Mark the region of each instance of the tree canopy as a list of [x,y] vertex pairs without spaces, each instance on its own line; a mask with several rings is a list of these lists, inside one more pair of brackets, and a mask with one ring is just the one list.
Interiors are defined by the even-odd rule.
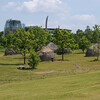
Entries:
[[27,32],[24,28],[16,30],[16,33],[15,31],[14,35],[13,41],[14,40],[13,46],[14,44],[13,48],[16,50],[20,51],[21,53],[24,57],[24,63],[25,65],[26,54],[31,52],[29,51],[31,50],[35,50],[36,52],[40,50],[45,44],[46,46],[48,35],[49,37],[49,33],[45,30],[37,26],[35,27],[29,27],[28,31]]
[[90,46],[90,42],[88,40],[84,35],[79,41],[79,48],[82,49],[82,50],[84,54],[84,50],[88,48]]
[[75,44],[73,39],[69,38],[71,37],[71,33],[66,30],[62,30],[64,29],[60,30],[58,27],[54,32],[53,34],[53,38],[56,45],[57,43],[59,49],[60,48],[62,51],[62,60],[64,60],[64,55],[63,57],[64,53],[64,49],[67,48],[75,48]]

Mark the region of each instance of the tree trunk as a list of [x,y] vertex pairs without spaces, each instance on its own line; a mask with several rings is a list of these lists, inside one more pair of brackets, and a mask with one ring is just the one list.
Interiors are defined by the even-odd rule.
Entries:
[[97,60],[99,60],[99,53],[97,56]]
[[98,61],[99,59],[99,55],[100,55],[99,51],[99,47],[98,49],[97,58]]
[[24,50],[24,64],[26,64],[26,58],[25,47]]
[[64,49],[62,47],[62,61],[64,61]]
[[83,52],[84,55],[84,49],[82,50]]

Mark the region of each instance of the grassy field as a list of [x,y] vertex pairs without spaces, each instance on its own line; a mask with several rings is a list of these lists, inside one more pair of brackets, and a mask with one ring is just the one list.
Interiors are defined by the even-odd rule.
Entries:
[[[97,58],[95,57],[85,57],[85,54],[82,54],[81,51],[74,51],[73,54],[67,54],[63,57],[65,57],[65,61],[61,61],[58,59],[61,59],[61,56],[57,55],[57,60],[59,61],[53,62],[41,62],[37,67],[37,69],[33,70],[21,70],[17,69],[19,66],[23,64],[23,60],[21,55],[5,56],[3,56],[4,54],[2,50],[0,52],[0,100],[100,100],[100,61],[95,61],[93,60]],[[75,65],[76,64],[80,66],[80,68],[76,68]]]

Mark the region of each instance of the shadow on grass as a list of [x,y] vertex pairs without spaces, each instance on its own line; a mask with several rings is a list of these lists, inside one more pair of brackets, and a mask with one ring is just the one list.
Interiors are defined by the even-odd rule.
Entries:
[[23,70],[34,70],[38,68],[18,68],[16,69]]
[[78,52],[80,53],[73,53],[76,54],[86,54],[82,52]]
[[[12,58],[15,59],[25,59],[23,57],[21,58]],[[28,59],[30,58],[25,58]]]
[[56,60],[59,61],[70,61],[67,59],[63,59],[65,60],[59,59]]
[[23,58],[12,58],[15,59],[25,59]]
[[93,59],[95,60],[91,60],[90,62],[95,62],[100,60],[97,59]]
[[23,65],[23,63],[13,64],[4,63],[0,63],[0,65],[5,65],[3,66],[10,65]]

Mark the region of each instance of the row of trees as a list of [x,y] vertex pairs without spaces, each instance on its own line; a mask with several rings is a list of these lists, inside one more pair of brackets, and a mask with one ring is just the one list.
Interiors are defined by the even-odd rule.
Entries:
[[24,64],[26,64],[26,57],[28,53],[29,57],[28,64],[33,68],[37,65],[40,60],[36,53],[38,51],[49,42],[51,38],[50,39],[51,35],[48,32],[48,31],[41,28],[37,26],[33,28],[31,26],[28,30],[27,32],[25,29],[25,28],[20,29],[16,30],[16,31],[13,35],[12,30],[11,32],[8,28],[6,35],[6,37],[3,37],[3,35],[1,32],[1,36],[0,38],[1,42],[0,42],[1,44],[0,45],[5,47],[9,49],[9,48],[13,48],[16,51],[20,51],[20,52],[22,55],[24,59]]
[[72,33],[72,36],[75,40],[77,45],[78,44],[79,45],[79,49],[82,49],[83,53],[84,51],[84,50],[88,48],[91,44],[96,43],[100,43],[100,26],[99,25],[95,25],[95,27],[94,25],[92,30],[88,25],[85,30],[85,31],[78,29],[76,32],[76,34]]
[[24,65],[26,61],[26,54],[29,53],[34,50],[35,52],[39,51],[42,47],[46,45],[50,42],[55,42],[53,43],[57,44],[58,48],[61,49],[62,55],[62,60],[64,60],[64,49],[67,48],[71,48],[73,49],[78,48],[78,44],[75,44],[75,42],[74,38],[71,37],[71,32],[66,30],[61,29],[63,30],[61,30],[58,28],[51,34],[50,35],[48,31],[41,28],[37,26],[32,28],[31,26],[28,30],[27,32],[24,28],[22,29],[15,30],[17,31],[13,34],[9,29],[7,32],[6,37],[3,37],[2,35],[1,41],[2,39],[1,45],[7,48],[12,48],[17,51],[21,51],[19,52],[23,55],[24,61]]
[[86,27],[85,31],[78,29],[76,32],[76,34],[73,34],[73,35],[76,40],[77,43],[80,39],[81,38],[84,36],[87,38],[90,43],[95,43],[100,42],[100,26],[98,25],[96,25],[92,27],[94,28],[92,29],[91,30],[89,26]]
[[[2,46],[8,48],[14,48],[14,50],[19,51],[21,51],[19,52],[23,55],[24,61],[24,65],[26,62],[26,56],[27,52],[28,54],[30,53],[31,55],[29,61],[31,66],[34,66],[32,65],[33,60],[31,59],[37,60],[38,63],[39,61],[38,57],[36,55],[36,52],[40,50],[42,47],[46,45],[50,42],[54,42],[58,47],[61,51],[62,56],[62,60],[64,60],[64,49],[67,48],[71,48],[72,50],[77,49],[82,49],[83,52],[85,52],[83,51],[89,47],[91,43],[96,43],[100,41],[100,26],[96,25],[93,27],[93,31],[88,25],[87,28],[86,27],[85,31],[83,31],[79,29],[77,30],[76,34],[72,33],[70,32],[72,31],[63,30],[62,28],[62,30],[58,28],[51,33],[53,34],[49,34],[49,32],[48,31],[41,28],[37,26],[32,28],[31,26],[28,30],[27,32],[23,27],[23,29],[19,29],[13,34],[9,29],[7,32],[6,37],[3,37],[3,32],[0,32],[0,46]],[[36,57],[38,58],[36,59],[35,59]]]

